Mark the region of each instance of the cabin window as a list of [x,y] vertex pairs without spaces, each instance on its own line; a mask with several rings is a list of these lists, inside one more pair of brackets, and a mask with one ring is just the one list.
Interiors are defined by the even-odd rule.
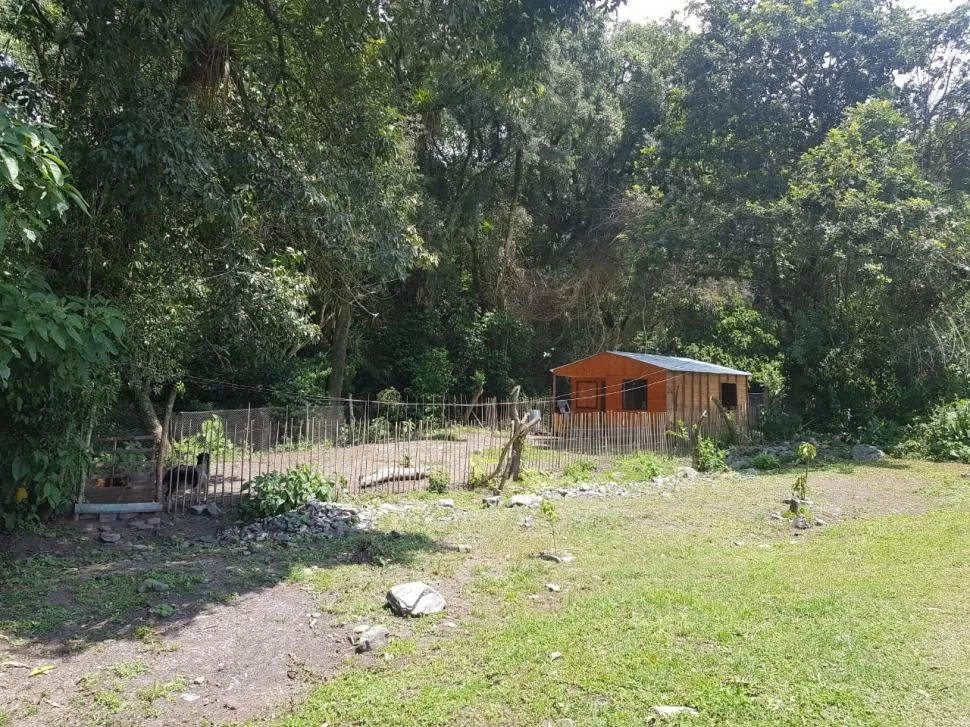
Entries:
[[737,383],[730,383],[724,382],[720,384],[721,397],[720,397],[722,405],[726,408],[737,408],[738,404]]
[[645,379],[625,380],[622,385],[623,405],[624,410],[647,410],[647,382]]

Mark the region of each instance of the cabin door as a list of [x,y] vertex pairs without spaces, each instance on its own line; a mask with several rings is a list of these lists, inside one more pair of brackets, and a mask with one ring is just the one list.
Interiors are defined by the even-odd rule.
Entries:
[[602,382],[594,380],[578,380],[575,382],[574,399],[574,410],[586,412],[595,411],[600,411],[602,403]]

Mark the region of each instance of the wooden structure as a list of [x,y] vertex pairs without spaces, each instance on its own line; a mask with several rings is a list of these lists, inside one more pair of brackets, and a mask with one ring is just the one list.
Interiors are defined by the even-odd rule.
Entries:
[[[631,416],[608,416],[610,422],[621,423],[626,420],[630,426],[640,426],[645,414],[665,413],[669,420],[691,422],[708,409],[712,417],[718,416],[711,399],[716,398],[727,410],[737,410],[740,416],[745,412],[750,374],[744,371],[686,358],[613,351],[598,354],[553,369],[553,396],[556,406],[554,419],[585,414],[619,413]],[[556,378],[567,378],[570,383],[568,395],[556,398]]]

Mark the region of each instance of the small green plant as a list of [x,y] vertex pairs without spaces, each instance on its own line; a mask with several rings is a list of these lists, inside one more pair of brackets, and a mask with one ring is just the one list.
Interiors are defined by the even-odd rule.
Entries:
[[635,482],[645,482],[664,473],[667,468],[661,458],[651,453],[643,452],[618,459],[616,463],[625,480]]
[[806,503],[808,496],[808,479],[811,463],[817,456],[817,449],[812,443],[803,442],[796,448],[796,457],[805,467],[805,471],[798,475],[792,488],[792,495],[790,507],[791,516],[799,516],[810,517],[811,513]]
[[550,529],[553,547],[552,553],[558,553],[558,537],[557,526],[559,522],[559,514],[555,506],[551,500],[547,499],[543,499],[540,505],[539,513],[543,520],[546,522]]
[[175,610],[173,606],[169,604],[159,604],[150,608],[150,613],[161,618],[167,618],[173,615]]
[[764,471],[778,469],[781,463],[779,458],[775,455],[765,453],[761,453],[744,462],[746,467]]
[[140,660],[126,662],[115,665],[110,670],[119,678],[132,678],[140,675],[148,671],[146,665]]
[[225,426],[221,418],[214,415],[202,422],[198,433],[172,442],[169,458],[173,462],[194,462],[198,454],[205,452],[213,458],[226,458],[232,455],[236,448],[231,438],[227,436]]
[[254,478],[246,487],[250,496],[242,501],[241,512],[244,519],[254,520],[284,513],[304,505],[310,499],[326,501],[333,500],[338,482],[336,477],[326,477],[304,463],[285,472],[270,472]]
[[563,470],[563,474],[564,478],[573,482],[581,482],[587,480],[591,474],[595,471],[596,463],[592,460],[581,460],[569,464]]
[[714,439],[702,435],[698,435],[692,458],[693,465],[699,472],[713,472],[723,470],[725,467],[726,450],[722,449]]
[[466,489],[477,489],[484,486],[487,482],[489,474],[479,463],[473,462],[466,483]]
[[428,485],[427,490],[432,493],[443,494],[448,492],[450,488],[450,477],[448,473],[442,470],[434,470],[429,474],[428,481]]

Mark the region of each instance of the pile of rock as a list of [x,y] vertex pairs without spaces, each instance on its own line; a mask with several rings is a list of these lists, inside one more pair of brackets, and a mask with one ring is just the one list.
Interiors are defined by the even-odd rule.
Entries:
[[351,505],[310,500],[302,507],[283,514],[269,517],[244,526],[228,528],[220,533],[220,539],[230,542],[261,542],[267,540],[282,542],[288,542],[301,537],[312,536],[337,536],[346,535],[355,531],[372,529],[379,510],[359,508]]

